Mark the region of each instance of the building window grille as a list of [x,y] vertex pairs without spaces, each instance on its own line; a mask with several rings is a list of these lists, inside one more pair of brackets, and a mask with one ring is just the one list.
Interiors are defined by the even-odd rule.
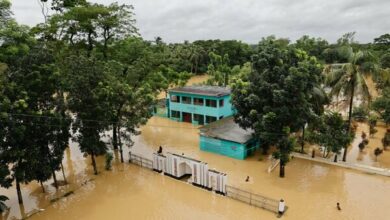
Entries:
[[170,100],[171,98],[171,102],[181,103],[180,102],[180,96],[172,95],[171,96]]
[[202,98],[194,98],[194,105],[196,105],[203,106],[204,104],[204,99]]
[[219,107],[223,107],[224,105],[224,100],[222,99],[223,100],[219,100]]
[[182,103],[185,104],[191,104],[191,97],[182,96]]
[[206,106],[209,107],[215,107],[213,108],[217,107],[217,101],[215,100],[206,99]]

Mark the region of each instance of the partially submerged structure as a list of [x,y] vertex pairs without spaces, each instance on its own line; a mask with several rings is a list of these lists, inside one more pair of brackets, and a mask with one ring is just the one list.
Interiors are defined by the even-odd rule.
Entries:
[[233,115],[234,111],[230,101],[231,99],[231,93],[230,88],[214,86],[186,86],[184,87],[176,88],[169,90],[168,94],[167,109],[167,114],[168,118],[179,121],[191,123],[197,125],[202,125],[210,123],[229,116]]
[[162,172],[166,175],[172,177],[176,179],[181,179],[189,176],[189,182],[196,186],[210,190],[212,190],[217,193],[225,195],[226,193],[227,175],[223,173],[210,169],[209,168],[207,163],[184,156],[172,153],[167,153],[166,156],[162,154],[154,153],[153,156],[153,170],[158,172]]
[[201,150],[215,153],[231,157],[237,159],[244,159],[248,156],[254,153],[255,150],[259,147],[259,143],[255,141],[252,135],[252,129],[245,130],[235,123],[233,117],[228,117],[204,126],[200,130],[200,148]]

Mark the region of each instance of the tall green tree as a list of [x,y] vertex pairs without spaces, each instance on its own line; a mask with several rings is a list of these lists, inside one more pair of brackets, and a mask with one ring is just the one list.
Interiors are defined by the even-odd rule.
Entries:
[[308,116],[308,114],[312,114],[314,106],[310,101],[312,91],[314,87],[319,86],[321,70],[319,72],[320,66],[314,57],[308,56],[305,52],[286,45],[281,44],[273,38],[268,38],[260,42],[258,46],[258,51],[253,58],[253,70],[249,76],[247,81],[239,81],[232,85],[232,102],[237,110],[235,117],[236,122],[243,128],[253,128],[255,137],[261,140],[267,140],[269,144],[277,147],[274,157],[280,159],[280,177],[284,177],[285,173],[285,166],[289,159],[289,155],[293,148],[294,140],[290,138],[290,132],[296,132],[301,127],[302,123]]
[[75,139],[79,144],[81,152],[91,156],[92,163],[95,175],[99,174],[98,173],[96,162],[96,156],[103,155],[107,152],[107,147],[100,137],[102,132],[108,129],[110,125],[108,110],[111,110],[103,95],[102,89],[108,85],[110,79],[108,75],[110,67],[103,62],[91,57],[70,55],[69,57],[64,59],[61,67],[63,72],[64,79],[66,82],[65,92],[68,92],[68,98],[69,108],[76,117],[74,122],[72,125],[74,133],[78,132]]
[[207,72],[210,77],[207,81],[207,84],[211,85],[224,86],[228,86],[229,84],[230,79],[232,71],[231,66],[230,68],[228,64],[229,62],[229,57],[226,53],[223,57],[212,52],[209,54],[210,60],[210,64],[209,64]]
[[321,118],[315,125],[310,126],[311,134],[310,139],[314,142],[324,147],[325,147],[325,151],[330,152],[330,151],[334,153],[334,162],[337,162],[337,156],[343,148],[346,149],[346,146],[349,145],[352,140],[352,136],[348,134],[346,130],[345,131],[344,121],[342,117],[339,113],[333,112],[326,112]]

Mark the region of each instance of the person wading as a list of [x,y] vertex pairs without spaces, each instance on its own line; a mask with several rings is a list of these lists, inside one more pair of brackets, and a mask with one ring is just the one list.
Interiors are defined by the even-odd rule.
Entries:
[[340,212],[342,210],[340,206],[340,204],[341,203],[337,202],[337,208]]

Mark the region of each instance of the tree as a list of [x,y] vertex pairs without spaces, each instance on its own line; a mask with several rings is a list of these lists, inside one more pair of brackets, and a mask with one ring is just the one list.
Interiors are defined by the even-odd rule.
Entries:
[[69,107],[76,117],[75,121],[72,125],[74,133],[79,132],[74,139],[80,144],[80,150],[87,155],[91,155],[92,164],[94,171],[94,175],[98,174],[95,157],[106,153],[107,147],[104,142],[100,139],[100,134],[108,128],[111,122],[106,119],[109,118],[108,112],[110,108],[103,95],[104,93],[103,88],[108,85],[109,81],[108,73],[109,67],[103,62],[99,61],[92,57],[78,56],[71,55],[63,61],[62,68],[65,82],[68,82],[64,91],[69,93],[68,97]]
[[328,47],[328,42],[325,40],[320,38],[314,39],[316,38],[311,38],[307,35],[304,35],[296,41],[295,46],[296,48],[301,49],[308,53],[308,55],[316,57],[322,60],[323,58],[323,54],[324,50]]
[[0,29],[4,28],[4,27],[6,24],[11,18],[12,13],[10,9],[11,5],[10,1],[6,0],[0,0]]
[[[342,117],[339,113],[331,112],[327,112],[322,116],[320,121],[317,126],[313,126],[311,129],[312,131],[312,135],[311,139],[316,143],[321,144],[319,145],[324,146],[327,152],[333,152],[335,155],[334,162],[337,162],[337,154],[339,154],[341,149],[346,149],[346,146],[349,145],[352,140],[352,136],[347,133],[345,129],[344,122]],[[360,149],[360,144],[359,147]]]
[[390,124],[390,87],[388,87],[384,89],[382,93],[382,96],[378,97],[372,104],[372,108],[377,112],[378,112],[381,117],[385,122],[386,124]]
[[239,125],[245,129],[250,128],[254,130],[254,136],[259,140],[267,140],[268,143],[277,147],[274,157],[280,158],[280,177],[284,177],[284,169],[293,146],[294,140],[289,137],[290,132],[296,132],[301,126],[303,121],[309,117],[309,114],[314,114],[314,106],[310,101],[312,89],[319,85],[321,69],[315,58],[309,56],[303,51],[284,45],[272,38],[268,38],[260,42],[258,46],[258,51],[253,58],[253,69],[249,76],[247,81],[236,81],[232,86],[232,102],[237,110],[235,120]]
[[[368,62],[372,62],[372,58],[371,53],[359,51],[354,53],[351,47],[348,51],[349,57],[349,62],[341,64],[334,64],[329,67],[331,68],[324,68],[327,72],[326,84],[331,88],[330,96],[337,96],[342,95],[349,98],[348,128],[349,132],[352,120],[352,113],[354,97],[359,94],[369,101],[371,100],[371,98],[366,82],[364,78],[367,75],[372,73],[373,69],[366,69]],[[343,156],[343,161],[346,161],[346,149]]]
[[374,39],[374,44],[378,49],[382,50],[386,50],[390,48],[390,34],[384,34]]
[[383,69],[390,68],[390,52],[386,52],[388,53],[383,54],[380,59],[380,62],[381,66]]
[[229,58],[227,54],[226,53],[223,57],[212,52],[209,54],[210,60],[210,64],[209,64],[207,72],[210,76],[211,77],[207,80],[207,84],[211,85],[224,86],[228,86],[229,84],[229,79],[232,72],[231,68],[228,66]]

